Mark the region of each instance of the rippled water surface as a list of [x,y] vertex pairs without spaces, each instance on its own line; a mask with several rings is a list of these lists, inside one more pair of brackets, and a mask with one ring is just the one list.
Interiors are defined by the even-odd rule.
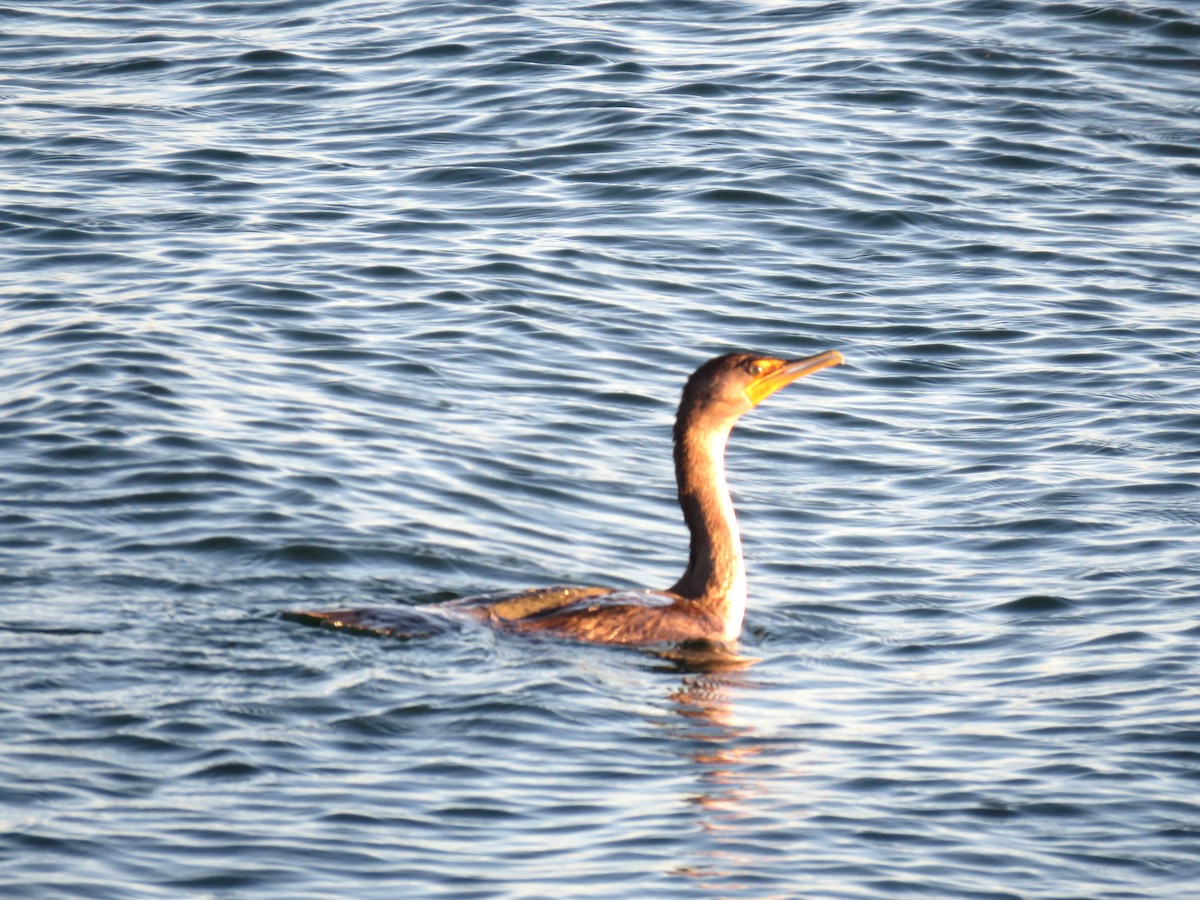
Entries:
[[[0,893],[12,897],[825,897],[1154,898],[1200,896],[1200,262],[1200,7],[1182,0],[861,2],[419,2],[342,0],[247,3],[76,0],[0,6]],[[306,628],[278,617],[283,607],[415,604],[488,590],[565,582],[666,587],[687,557],[670,468],[670,422],[681,381],[704,358],[737,346],[790,357],[838,347],[850,361],[775,396],[736,430],[728,459],[752,581],[742,664],[717,669],[640,652],[468,632],[403,643]]]

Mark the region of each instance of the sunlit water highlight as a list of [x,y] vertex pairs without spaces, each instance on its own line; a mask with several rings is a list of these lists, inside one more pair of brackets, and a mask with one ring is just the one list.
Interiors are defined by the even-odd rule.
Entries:
[[[878,2],[385,3],[370,1],[83,3],[2,6],[0,351],[0,891],[6,896],[904,897],[1159,898],[1200,894],[1200,722],[1195,644],[1200,636],[1200,337],[1200,15],[1189,3]],[[397,643],[303,628],[278,618],[279,608],[420,603],[487,590],[566,582],[666,587],[687,556],[669,468],[671,414],[682,379],[702,359],[735,346],[794,356],[836,346],[851,362],[774,397],[735,430],[728,461],[752,582],[743,664],[714,670],[635,652],[468,632]]]

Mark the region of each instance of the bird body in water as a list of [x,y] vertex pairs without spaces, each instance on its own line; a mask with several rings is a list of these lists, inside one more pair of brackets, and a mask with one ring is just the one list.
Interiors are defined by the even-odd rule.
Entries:
[[480,595],[428,606],[293,612],[286,616],[309,624],[404,636],[439,630],[436,624],[477,621],[504,631],[545,634],[595,643],[631,645],[675,644],[697,641],[733,643],[742,629],[747,593],[740,536],[725,477],[724,458],[727,439],[737,420],[777,390],[804,376],[844,361],[839,351],[827,351],[804,359],[786,360],[746,353],[730,353],[707,361],[692,374],[684,388],[674,426],[674,458],[680,504],[690,535],[689,562],[681,578],[665,591],[563,586]]

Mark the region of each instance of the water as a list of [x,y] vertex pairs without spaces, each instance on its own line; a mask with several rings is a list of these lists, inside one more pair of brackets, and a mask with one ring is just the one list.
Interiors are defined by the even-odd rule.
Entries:
[[[1200,337],[1200,10],[1186,2],[594,2],[77,2],[0,7],[0,242],[0,892],[12,897],[1200,897],[1200,623]],[[566,582],[666,587],[687,556],[669,468],[669,424],[682,378],[705,357],[741,346],[792,356],[836,346],[851,361],[775,396],[735,431],[728,462],[748,557],[751,597],[741,668],[713,672],[639,652],[466,632],[405,644],[309,629],[279,619],[279,608],[417,603],[482,591]]]

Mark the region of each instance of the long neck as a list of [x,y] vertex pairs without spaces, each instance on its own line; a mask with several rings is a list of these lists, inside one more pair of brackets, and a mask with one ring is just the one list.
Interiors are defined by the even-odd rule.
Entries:
[[690,534],[690,552],[688,565],[680,580],[669,590],[683,597],[696,601],[722,620],[725,640],[733,640],[740,631],[746,603],[746,580],[739,532],[725,477],[724,454],[732,423],[724,423],[717,427],[705,427],[704,423],[681,419],[676,426],[674,453],[680,505]]

